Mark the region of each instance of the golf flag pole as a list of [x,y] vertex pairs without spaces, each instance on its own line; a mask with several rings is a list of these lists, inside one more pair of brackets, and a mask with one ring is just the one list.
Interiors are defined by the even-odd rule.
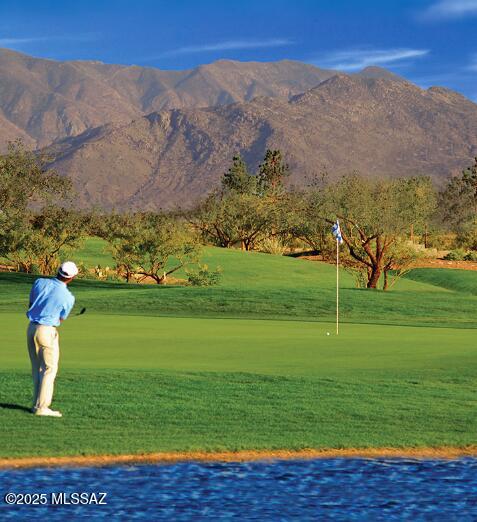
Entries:
[[340,228],[339,220],[337,219],[335,223],[332,228],[332,233],[336,240],[336,335],[339,335],[339,246],[343,241]]
[[339,242],[337,238],[336,241],[336,335],[339,335]]

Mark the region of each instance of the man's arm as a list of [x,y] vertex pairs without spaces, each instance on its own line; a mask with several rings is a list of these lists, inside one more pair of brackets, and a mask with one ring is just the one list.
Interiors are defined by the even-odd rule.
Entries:
[[38,279],[37,279],[32,286],[29,296],[29,304],[28,308],[29,310],[32,306],[36,296],[35,294],[37,285]]
[[60,322],[62,322],[67,319],[74,305],[75,301],[74,295],[70,297],[72,298],[68,300],[63,307],[63,309],[61,313],[60,314]]

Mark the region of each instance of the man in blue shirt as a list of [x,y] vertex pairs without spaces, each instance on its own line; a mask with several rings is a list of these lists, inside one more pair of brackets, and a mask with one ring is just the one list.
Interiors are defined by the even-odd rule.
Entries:
[[39,416],[61,417],[62,413],[50,409],[53,395],[54,383],[58,367],[59,355],[59,338],[57,328],[68,316],[74,305],[75,299],[69,290],[67,286],[78,273],[78,269],[74,262],[63,262],[55,279],[41,278],[35,281],[30,293],[30,304],[27,315],[30,322],[27,332],[27,344],[32,367],[33,387],[33,405],[32,412]]

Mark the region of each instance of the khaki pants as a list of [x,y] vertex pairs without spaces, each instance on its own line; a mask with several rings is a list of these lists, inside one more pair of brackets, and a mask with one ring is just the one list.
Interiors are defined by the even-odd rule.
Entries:
[[39,409],[48,408],[51,404],[53,395],[55,378],[57,373],[59,357],[59,337],[56,327],[42,325],[34,323],[30,323],[27,332],[27,339],[28,349],[32,367],[33,387],[33,407]]

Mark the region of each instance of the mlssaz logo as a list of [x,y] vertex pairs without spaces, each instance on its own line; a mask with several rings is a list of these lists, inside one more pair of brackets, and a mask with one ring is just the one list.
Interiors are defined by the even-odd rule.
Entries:
[[97,493],[77,492],[68,493],[62,492],[57,493],[52,493],[51,500],[51,505],[107,505],[106,499],[107,493],[101,492]]

